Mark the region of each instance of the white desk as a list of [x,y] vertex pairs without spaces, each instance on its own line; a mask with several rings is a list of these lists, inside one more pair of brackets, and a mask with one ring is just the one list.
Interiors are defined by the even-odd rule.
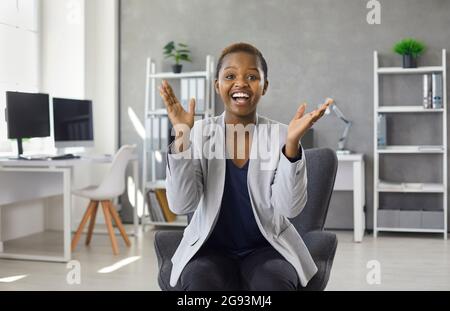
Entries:
[[[80,165],[90,165],[96,163],[111,163],[112,157],[97,156],[84,158],[65,160],[42,161],[38,160],[31,161],[25,160],[16,160],[0,159],[0,206],[17,202],[44,198],[63,194],[63,251],[61,256],[49,256],[26,254],[7,253],[3,251],[3,240],[0,232],[0,258],[22,259],[65,262],[71,260],[71,193],[74,167]],[[133,178],[137,184],[138,178],[137,156],[132,159],[133,171]],[[138,220],[136,206],[134,206],[133,213],[134,235],[138,234]],[[136,203],[138,186],[136,183],[134,197]],[[0,214],[0,225],[1,223],[1,212]]]
[[365,202],[365,166],[363,154],[350,154],[348,155],[337,155],[338,159],[338,167],[334,189],[336,191],[353,191],[353,211],[354,233],[354,242],[361,242],[363,238],[365,229],[365,214],[364,210]]

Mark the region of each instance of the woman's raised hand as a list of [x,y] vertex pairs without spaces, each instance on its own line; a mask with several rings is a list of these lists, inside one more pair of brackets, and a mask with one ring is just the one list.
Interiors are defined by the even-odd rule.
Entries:
[[327,108],[332,104],[333,104],[334,100],[330,98],[327,98],[324,104],[323,104],[317,109],[305,115],[304,113],[306,108],[306,104],[300,105],[294,117],[289,124],[288,129],[288,134],[287,141],[298,142],[302,138],[309,128],[313,126],[315,122],[317,122],[324,114]]
[[319,108],[305,115],[306,104],[302,104],[298,109],[294,117],[291,121],[288,126],[288,131],[286,141],[285,155],[291,158],[295,158],[299,155],[298,146],[301,138],[304,136],[308,129],[312,127],[323,115],[328,107],[335,101],[331,98],[327,98],[324,104]]
[[189,112],[185,111],[184,109],[176,97],[171,87],[167,81],[163,80],[162,84],[160,87],[160,94],[163,100],[167,110],[169,119],[174,127],[175,128],[180,125],[184,125],[192,128],[194,124],[195,102],[194,98],[191,99],[189,105]]

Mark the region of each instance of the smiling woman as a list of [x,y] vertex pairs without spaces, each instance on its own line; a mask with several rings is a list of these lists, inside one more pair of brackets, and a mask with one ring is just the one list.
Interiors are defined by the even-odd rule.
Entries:
[[[296,290],[306,285],[316,272],[317,268],[303,240],[288,219],[297,216],[306,204],[307,177],[304,153],[299,141],[306,132],[324,113],[332,103],[331,99],[311,113],[305,114],[305,105],[300,105],[288,126],[258,115],[256,111],[261,98],[266,94],[269,84],[267,76],[267,64],[261,52],[250,44],[238,43],[227,47],[219,58],[214,86],[224,105],[225,112],[220,116],[194,122],[195,99],[191,100],[188,112],[183,109],[167,81],[163,81],[160,92],[176,133],[176,139],[169,147],[166,187],[170,210],[177,214],[194,214],[173,257],[170,285],[180,290]],[[276,164],[266,169],[262,164],[264,159],[254,146],[268,146],[276,141],[276,146],[266,156]],[[207,142],[214,151],[225,145],[226,151],[217,158],[194,156],[198,150],[204,150]],[[214,131],[205,141],[196,134],[214,126],[223,127],[224,131]],[[195,134],[190,135],[191,128]]]
[[[233,112],[227,114],[228,118],[226,122],[234,124],[241,123],[245,125],[255,122],[254,117],[257,104],[262,96],[266,93],[268,87],[267,72],[267,64],[262,54],[257,49],[250,45],[242,43],[238,43],[230,46],[223,51],[218,61],[216,72],[216,78],[215,85],[216,91],[221,97],[225,107],[228,112]],[[232,119],[235,115],[239,119]]]
[[237,124],[238,123],[246,124],[254,122],[254,114],[256,110],[257,104],[262,96],[266,93],[268,83],[262,70],[258,68],[257,59],[252,55],[245,53],[236,53],[225,56],[223,60],[223,69],[220,70],[218,78],[215,83],[215,87],[217,92],[222,98],[225,108],[228,113],[227,123]]

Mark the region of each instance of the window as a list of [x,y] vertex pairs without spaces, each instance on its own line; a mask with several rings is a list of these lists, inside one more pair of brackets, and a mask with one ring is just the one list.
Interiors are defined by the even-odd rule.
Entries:
[[[6,100],[5,91],[39,92],[39,41],[40,33],[38,28],[40,0],[0,0],[0,7],[0,53],[0,155],[10,154],[14,154],[15,142],[7,140],[7,126],[4,115],[4,111],[6,106]],[[35,139],[28,141],[28,147],[24,144],[25,150],[34,149],[41,149],[47,147],[49,138],[43,139]]]

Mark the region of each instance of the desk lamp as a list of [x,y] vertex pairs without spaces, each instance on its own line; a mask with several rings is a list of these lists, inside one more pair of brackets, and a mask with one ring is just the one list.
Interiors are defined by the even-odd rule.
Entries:
[[348,133],[352,125],[352,122],[347,119],[342,112],[334,102],[325,112],[326,115],[328,115],[333,111],[336,116],[345,123],[345,128],[338,142],[338,149],[335,154],[350,154],[351,150],[345,149],[345,145],[348,138]]

